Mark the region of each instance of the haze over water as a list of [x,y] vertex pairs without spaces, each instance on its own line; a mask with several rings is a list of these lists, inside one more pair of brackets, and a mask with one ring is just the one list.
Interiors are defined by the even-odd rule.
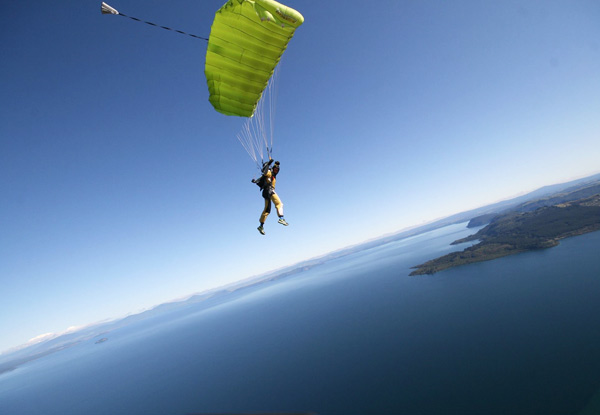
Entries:
[[[232,412],[308,411],[323,414],[471,414],[580,414],[600,389],[600,231],[562,241],[558,247],[448,270],[433,276],[409,277],[410,267],[459,248],[448,244],[477,231],[459,224],[343,257],[291,276],[236,292],[219,302],[200,303],[124,327],[0,375],[0,414],[170,414]],[[101,336],[109,340],[95,344]]]

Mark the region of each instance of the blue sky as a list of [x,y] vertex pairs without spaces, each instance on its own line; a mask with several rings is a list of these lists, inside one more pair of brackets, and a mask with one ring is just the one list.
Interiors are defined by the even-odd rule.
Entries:
[[[8,2],[1,13],[0,127],[0,352],[37,336],[125,314],[274,269],[391,232],[504,199],[547,185],[600,172],[600,4],[596,1],[436,1],[324,2],[297,0],[286,2],[306,17],[281,60],[274,157],[283,163],[277,186],[290,227],[278,226],[274,214],[267,220],[265,237],[256,231],[263,201],[251,180],[257,169],[236,138],[244,120],[216,113],[210,106],[203,72],[206,43],[119,17],[100,15],[100,1],[81,0],[60,2]],[[123,13],[207,37],[214,15],[224,0],[116,0],[107,2]]]

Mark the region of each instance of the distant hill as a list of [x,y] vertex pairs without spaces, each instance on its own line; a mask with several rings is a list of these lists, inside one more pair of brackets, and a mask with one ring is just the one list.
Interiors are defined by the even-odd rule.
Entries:
[[[534,210],[521,211],[522,207],[507,213],[495,216],[489,224],[473,235],[456,241],[452,244],[458,244],[475,240],[480,242],[460,252],[454,252],[417,266],[415,270],[410,275],[432,274],[450,268],[477,262],[486,261],[506,256],[534,250],[549,248],[558,245],[560,239],[600,230],[600,188],[596,194],[589,197],[573,200],[574,196],[586,193],[578,189],[568,193],[547,199],[561,202],[550,206],[540,202],[541,206]],[[528,203],[529,207],[538,203]]]
[[533,211],[541,207],[551,206],[584,198],[600,193],[600,175],[595,175],[590,177],[558,185],[547,186],[523,196],[498,204],[488,206],[484,209],[492,208],[490,212],[471,218],[468,227],[476,227],[484,225],[500,214],[511,212],[526,212]]

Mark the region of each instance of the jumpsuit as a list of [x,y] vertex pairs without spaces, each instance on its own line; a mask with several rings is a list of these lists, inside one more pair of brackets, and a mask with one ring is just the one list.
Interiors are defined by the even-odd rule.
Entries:
[[261,224],[264,224],[267,217],[270,213],[271,209],[271,204],[274,203],[279,217],[283,217],[283,204],[279,198],[275,191],[276,176],[272,172],[270,168],[265,174],[266,184],[263,190],[262,195],[265,200],[264,208],[259,220]]

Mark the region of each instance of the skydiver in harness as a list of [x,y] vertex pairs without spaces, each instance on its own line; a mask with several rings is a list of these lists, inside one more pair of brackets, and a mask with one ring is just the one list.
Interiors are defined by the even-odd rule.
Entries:
[[264,226],[265,221],[271,210],[271,202],[274,202],[279,218],[278,223],[288,226],[283,214],[283,204],[275,192],[276,177],[280,170],[280,165],[279,161],[275,161],[272,168],[269,167],[274,160],[270,159],[264,163],[261,170],[262,176],[257,180],[252,178],[252,182],[257,184],[261,188],[263,197],[265,201],[264,208],[259,220],[261,225],[256,229],[263,235],[265,235]]

